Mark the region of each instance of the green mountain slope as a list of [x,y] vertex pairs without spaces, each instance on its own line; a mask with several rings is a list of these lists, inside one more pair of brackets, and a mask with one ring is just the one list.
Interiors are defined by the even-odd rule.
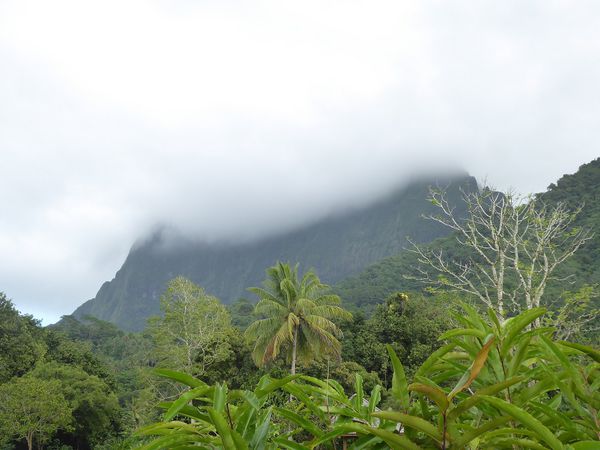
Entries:
[[85,303],[74,312],[75,318],[90,315],[113,323],[127,330],[138,330],[144,327],[147,317],[158,314],[159,298],[168,280],[178,275],[182,275],[201,285],[211,294],[228,303],[246,295],[246,288],[260,284],[264,277],[264,270],[278,260],[298,261],[302,268],[314,267],[323,281],[332,284],[360,271],[370,264],[401,251],[407,245],[407,235],[418,242],[428,242],[448,233],[441,225],[422,220],[421,215],[432,211],[434,207],[426,200],[430,184],[448,185],[451,200],[460,203],[460,188],[470,190],[478,188],[475,179],[465,175],[450,178],[416,182],[369,206],[322,220],[314,224],[289,233],[246,244],[204,244],[185,242],[170,248],[165,248],[163,234],[159,232],[143,243],[132,248],[125,262],[112,281],[104,283],[95,298]]
[[564,271],[573,274],[577,274],[579,284],[583,283],[592,284],[600,283],[600,157],[589,163],[581,166],[575,174],[565,175],[558,180],[556,184],[551,184],[546,192],[538,195],[545,201],[551,203],[562,201],[573,208],[582,206],[582,211],[575,221],[576,226],[590,228],[594,233],[594,237],[564,266]]
[[[564,265],[560,271],[559,276],[574,275],[572,284],[559,281],[550,282],[545,295],[556,301],[564,290],[572,290],[584,284],[600,284],[600,158],[581,166],[575,174],[563,176],[556,184],[551,184],[546,192],[537,195],[548,204],[563,202],[574,209],[583,204],[582,210],[576,221],[576,226],[586,227],[594,231],[594,237],[568,261]],[[377,304],[381,303],[391,294],[398,291],[413,292],[422,291],[425,287],[421,282],[405,278],[414,274],[417,263],[416,255],[410,252],[403,252],[382,260],[368,267],[360,273],[343,280],[333,288],[351,308],[369,311]],[[441,248],[448,257],[461,259],[465,251],[451,235],[432,242],[437,249]]]

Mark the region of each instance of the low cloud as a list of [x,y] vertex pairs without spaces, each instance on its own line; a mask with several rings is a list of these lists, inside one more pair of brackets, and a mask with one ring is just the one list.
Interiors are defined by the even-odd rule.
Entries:
[[0,5],[0,206],[0,285],[21,309],[51,322],[93,296],[103,280],[111,279],[134,241],[160,223],[171,224],[195,239],[249,238],[295,226],[334,211],[371,200],[402,184],[416,173],[462,168],[502,189],[512,187],[522,192],[535,192],[598,155],[600,88],[600,4],[585,1],[574,8],[571,2],[310,2],[156,2],[6,1]]

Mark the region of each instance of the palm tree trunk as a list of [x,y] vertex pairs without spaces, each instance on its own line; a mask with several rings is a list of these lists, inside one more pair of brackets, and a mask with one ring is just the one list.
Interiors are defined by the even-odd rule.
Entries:
[[[297,325],[294,329],[293,344],[292,353],[291,374],[291,375],[295,375],[296,374],[296,370],[297,348],[297,341],[298,329]],[[292,394],[290,392],[289,401],[292,402],[294,398]]]
[[297,349],[297,343],[298,327],[297,325],[294,329],[293,346],[292,352],[292,356],[291,375],[295,375],[296,371],[296,367]]

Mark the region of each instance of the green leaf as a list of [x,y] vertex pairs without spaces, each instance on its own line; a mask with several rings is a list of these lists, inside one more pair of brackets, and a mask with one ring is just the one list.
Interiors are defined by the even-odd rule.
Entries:
[[548,338],[544,336],[541,336],[541,340],[548,350],[558,358],[561,364],[570,375],[570,380],[573,384],[579,397],[586,397],[586,390],[582,378],[579,373],[571,362],[565,354],[561,351],[557,345]]
[[443,356],[455,349],[455,344],[451,343],[441,347],[432,353],[427,359],[420,367],[415,374],[417,376],[422,376],[426,375],[429,370],[433,366],[440,361],[441,361]]
[[445,392],[440,389],[433,386],[428,385],[421,383],[413,383],[407,388],[411,391],[422,393],[436,403],[442,412],[446,411],[449,405],[449,402],[446,396]]
[[197,429],[193,425],[180,421],[172,421],[168,422],[161,422],[149,425],[138,430],[135,434],[144,435],[158,435],[165,434],[164,431],[170,433],[174,430],[182,430],[187,431],[192,433],[196,433]]
[[256,395],[259,399],[269,394],[278,389],[283,387],[287,384],[296,379],[300,378],[300,375],[291,375],[281,379],[266,378],[265,385],[254,391]]
[[317,404],[297,385],[293,383],[288,384],[284,385],[283,389],[287,392],[291,394],[297,399],[308,409],[314,414],[322,420],[326,420],[325,414]]
[[488,308],[487,313],[490,318],[494,324],[498,333],[500,333],[502,328],[497,315],[493,308]]
[[376,428],[368,428],[369,432],[380,438],[389,445],[391,449],[406,450],[420,450],[420,447],[414,443],[404,436],[402,436],[387,430]]
[[200,380],[192,376],[185,373],[175,371],[166,369],[154,369],[153,373],[161,377],[170,379],[184,384],[193,388],[207,386],[207,384]]
[[372,389],[369,401],[368,409],[368,413],[371,414],[374,412],[381,399],[381,393],[382,387],[379,385],[377,385]]
[[270,407],[260,420],[261,421],[257,421],[255,431],[250,442],[251,447],[256,450],[264,449],[269,429],[271,425],[271,415],[272,408]]
[[409,399],[408,384],[403,366],[391,345],[387,344],[386,347],[391,360],[393,369],[392,386],[392,394],[399,401],[401,409],[405,411],[409,408]]
[[491,430],[497,429],[499,427],[510,421],[510,417],[506,416],[503,416],[493,419],[479,427],[475,429],[466,432],[457,440],[453,444],[453,448],[461,449],[466,448],[469,443],[483,434]]
[[367,434],[363,428],[357,424],[353,423],[336,423],[331,431],[327,433],[323,434],[319,437],[310,442],[310,446],[309,448],[313,449],[324,443],[329,442],[345,434],[352,433],[358,433]]
[[508,371],[508,375],[512,376],[518,373],[521,364],[525,358],[529,349],[529,347],[531,340],[531,336],[522,340],[518,343],[517,348],[512,358],[509,363]]
[[308,447],[290,440],[283,437],[279,437],[273,440],[281,448],[283,448],[291,450],[310,450],[310,447]]
[[518,377],[514,377],[504,381],[481,389],[472,396],[459,403],[449,411],[447,417],[449,421],[452,421],[465,411],[466,411],[484,399],[483,396],[488,395],[493,395],[513,385],[523,381],[525,377],[520,376]]
[[536,432],[541,439],[547,443],[552,450],[562,450],[563,446],[556,436],[545,426],[541,422],[526,411],[499,398],[489,396],[485,396],[486,402],[501,410],[530,429]]
[[470,328],[461,328],[449,330],[441,335],[438,339],[440,341],[450,338],[458,336],[474,336],[483,339],[486,337],[486,332],[478,329]]
[[468,371],[463,376],[448,396],[448,402],[457,394],[468,387],[477,378],[487,359],[492,346],[495,341],[495,335],[489,335],[486,342],[478,353]]
[[363,391],[363,380],[360,374],[356,372],[355,377],[355,387],[354,406],[355,410],[360,413],[363,405],[364,392]]
[[529,439],[515,438],[507,438],[505,439],[501,439],[494,441],[494,444],[502,448],[514,448],[540,450],[547,450],[547,447]]
[[594,441],[588,441],[590,440],[586,441],[582,441],[570,444],[569,448],[573,450],[598,450],[599,446],[599,442],[598,440]]
[[560,425],[563,429],[575,434],[578,432],[572,421],[569,417],[549,406],[538,402],[531,402],[529,406],[535,410],[535,411],[540,412],[545,415],[549,418],[553,420],[555,427]]
[[276,413],[299,426],[301,428],[307,431],[317,438],[322,437],[323,433],[320,429],[309,420],[293,411],[285,408],[275,408]]
[[359,438],[353,442],[350,448],[353,450],[360,450],[376,448],[376,444],[380,444],[382,441],[381,437],[375,436],[366,435]]
[[500,353],[502,357],[506,356],[507,352],[513,345],[519,333],[526,327],[535,321],[539,317],[546,313],[546,308],[538,307],[540,308],[533,308],[526,311],[515,317],[508,319],[504,326],[505,335],[502,340],[502,344],[500,349]]
[[200,386],[183,393],[177,400],[172,403],[170,407],[167,411],[164,416],[165,421],[168,421],[175,417],[180,410],[185,406],[189,404],[192,400],[203,395],[211,388],[207,386]]
[[219,413],[223,413],[227,399],[227,385],[225,384],[222,385],[217,383],[214,388],[213,401],[213,408]]
[[[197,408],[186,403],[177,413],[179,415],[186,416],[195,419],[199,421],[210,423],[210,419],[207,415],[203,413]],[[161,408],[168,410],[174,402],[161,402],[158,406]]]
[[221,441],[224,450],[238,450],[242,448],[237,446],[232,435],[232,430],[231,429],[222,415],[214,409],[209,407],[207,411],[213,423]]
[[409,427],[426,434],[441,444],[442,436],[439,430],[435,426],[421,418],[399,412],[391,411],[385,411],[383,412],[379,412],[373,413],[373,416],[381,419],[393,421],[401,424],[405,427]]
[[564,341],[558,341],[559,344],[579,351],[586,354],[594,360],[595,362],[600,363],[600,351],[597,350],[591,347],[575,343],[568,342]]
[[169,435],[158,438],[146,445],[142,446],[139,450],[150,450],[175,449],[182,448],[187,444],[193,445],[199,443],[211,444],[212,440],[193,434],[181,435],[183,434],[176,434],[174,435]]

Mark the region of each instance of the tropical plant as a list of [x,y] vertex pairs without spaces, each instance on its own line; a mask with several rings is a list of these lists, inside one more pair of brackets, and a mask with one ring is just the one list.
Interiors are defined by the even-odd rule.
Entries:
[[[466,449],[491,448],[578,449],[597,448],[600,444],[600,396],[597,391],[600,384],[600,352],[582,345],[551,341],[552,328],[531,328],[532,323],[546,312],[542,307],[530,310],[501,323],[493,311],[489,311],[489,321],[484,320],[473,308],[463,304],[464,314],[455,314],[455,318],[464,327],[444,333],[440,338],[448,343],[431,355],[415,374],[413,383],[409,384],[402,366],[394,351],[388,346],[394,370],[392,393],[399,406],[395,411],[373,412],[373,416],[383,420],[378,428],[354,425],[360,435],[382,437],[391,447],[413,449],[421,448]],[[404,428],[404,434],[382,434],[381,427],[387,427],[386,422],[398,424]],[[594,359],[592,364],[583,365],[584,356]],[[347,429],[339,429],[337,434],[346,433]]]
[[296,364],[298,359],[308,360],[316,355],[330,354],[338,358],[342,349],[338,339],[343,333],[333,320],[338,319],[349,319],[352,315],[339,306],[340,298],[336,295],[330,294],[328,286],[322,284],[316,274],[311,269],[299,279],[297,263],[292,269],[289,264],[280,262],[266,270],[267,278],[263,288],[256,287],[248,289],[260,298],[254,312],[262,318],[251,324],[245,332],[246,336],[254,342],[253,357],[258,366],[262,366],[276,358],[281,352],[285,352],[291,362],[291,374],[296,374]]
[[[228,391],[224,384],[209,386],[184,374],[165,372],[161,374],[186,383],[191,389],[174,402],[164,404],[166,421],[142,430],[142,434],[160,436],[144,448],[149,450],[166,447],[182,450],[196,444],[202,448],[247,449],[253,448],[336,449],[341,439],[345,448],[359,449],[520,449],[586,450],[600,448],[600,394],[600,352],[588,346],[552,340],[553,328],[532,328],[531,324],[544,314],[544,308],[536,308],[501,322],[491,309],[486,320],[470,306],[464,304],[462,312],[454,315],[462,327],[446,332],[439,338],[446,342],[423,363],[409,383],[402,364],[391,346],[387,347],[394,371],[391,392],[394,409],[381,411],[378,407],[383,393],[380,386],[375,386],[369,396],[365,395],[361,376],[356,376],[353,395],[348,396],[337,381],[296,375],[276,380],[265,375],[254,391]],[[282,406],[273,400],[279,390],[292,395],[294,400]],[[173,420],[176,415],[189,418],[191,423]]]
[[[164,417],[165,421],[145,427],[137,433],[141,436],[159,436],[140,448],[144,450],[154,450],[168,448],[173,450],[194,448],[225,449],[271,449],[284,448],[295,449],[294,441],[290,440],[291,432],[282,432],[281,428],[272,418],[274,407],[268,403],[271,394],[295,378],[293,375],[283,379],[272,379],[267,376],[262,377],[254,391],[229,390],[226,384],[218,383],[211,386],[189,375],[164,369],[156,369],[157,374],[170,380],[179,382],[187,386],[188,390],[173,402],[165,402],[160,405],[166,409]],[[188,418],[191,423],[181,420],[172,420],[177,417],[182,419]]]

